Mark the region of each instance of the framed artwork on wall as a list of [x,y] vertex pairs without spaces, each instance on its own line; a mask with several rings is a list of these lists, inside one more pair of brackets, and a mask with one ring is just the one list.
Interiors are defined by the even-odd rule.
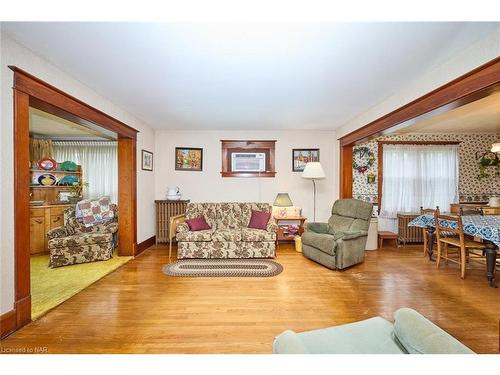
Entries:
[[203,148],[175,147],[175,170],[188,171],[202,171],[203,163]]
[[153,171],[153,153],[149,151],[145,150],[141,150],[142,166],[142,170],[151,171]]
[[292,149],[292,172],[301,172],[304,170],[305,166],[308,162],[319,162],[319,149]]

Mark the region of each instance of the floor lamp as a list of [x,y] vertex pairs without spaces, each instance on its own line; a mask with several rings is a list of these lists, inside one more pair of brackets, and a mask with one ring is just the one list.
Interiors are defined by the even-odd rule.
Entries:
[[325,178],[325,174],[323,168],[319,162],[310,162],[306,164],[306,165],[302,174],[303,178],[312,180],[313,184],[313,192],[314,200],[313,198],[314,203],[313,216],[314,217],[313,221],[316,222],[315,214],[316,208],[316,191],[315,180]]

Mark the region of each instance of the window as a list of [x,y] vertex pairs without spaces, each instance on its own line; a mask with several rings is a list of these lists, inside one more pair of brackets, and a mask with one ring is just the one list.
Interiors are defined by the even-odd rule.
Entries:
[[82,166],[83,176],[83,181],[89,183],[88,187],[84,189],[84,197],[89,199],[105,196],[111,197],[112,202],[117,202],[118,196],[118,170],[117,147],[117,142],[101,141],[53,141],[54,156],[57,161],[63,161],[70,160]]
[[395,232],[397,212],[419,212],[421,206],[430,208],[438,206],[448,212],[450,203],[458,202],[459,156],[459,145],[403,145],[385,144],[383,148],[383,174],[381,208],[380,217],[389,221],[384,225],[382,221],[382,230],[387,229]]

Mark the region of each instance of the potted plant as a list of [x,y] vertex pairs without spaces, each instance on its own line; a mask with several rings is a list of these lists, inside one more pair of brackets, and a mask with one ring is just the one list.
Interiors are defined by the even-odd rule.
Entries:
[[75,204],[79,202],[79,201],[83,199],[82,194],[83,187],[87,187],[89,183],[81,181],[83,182],[82,183],[76,182],[71,185],[70,186],[69,190],[71,194],[68,198],[68,199],[71,204]]

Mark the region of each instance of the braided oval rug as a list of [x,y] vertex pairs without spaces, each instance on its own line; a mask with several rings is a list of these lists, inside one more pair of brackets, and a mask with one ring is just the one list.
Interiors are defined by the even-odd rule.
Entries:
[[182,259],[166,265],[162,267],[162,272],[169,276],[186,277],[270,277],[278,275],[283,271],[283,267],[277,262],[267,259]]

